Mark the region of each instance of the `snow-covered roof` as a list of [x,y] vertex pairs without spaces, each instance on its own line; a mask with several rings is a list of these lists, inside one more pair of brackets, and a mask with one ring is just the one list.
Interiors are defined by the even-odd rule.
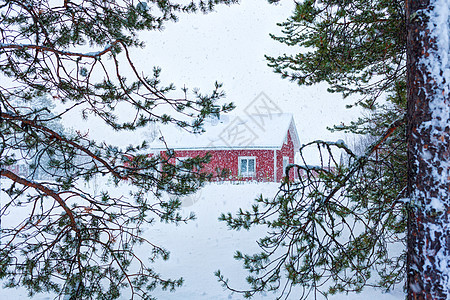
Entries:
[[215,150],[248,149],[280,149],[285,141],[289,131],[293,142],[295,151],[299,149],[300,143],[294,121],[291,114],[267,114],[265,115],[222,115],[220,119],[214,118],[208,119],[204,127],[206,132],[199,134],[191,134],[182,129],[166,126],[160,129],[160,133],[151,144],[151,148],[155,150],[166,149],[166,146],[175,150]]

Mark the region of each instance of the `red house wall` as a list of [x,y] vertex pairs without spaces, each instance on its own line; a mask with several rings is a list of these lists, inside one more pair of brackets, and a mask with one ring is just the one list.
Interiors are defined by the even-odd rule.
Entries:
[[[211,155],[211,161],[207,164],[203,170],[215,174],[215,180],[246,180],[269,181],[273,181],[273,165],[274,155],[273,150],[195,150],[177,150],[175,153],[177,158],[203,156],[209,152]],[[256,172],[254,177],[240,177],[238,169],[239,165],[239,157],[246,156],[255,157],[255,168]],[[223,169],[227,169],[230,173],[227,178],[218,178],[216,170],[218,168]]]
[[[293,141],[292,141],[290,133],[288,131],[287,138],[287,142],[284,143],[281,149],[282,150],[277,150],[277,180],[275,181],[280,181],[282,180],[284,176],[283,163],[283,157],[287,156],[288,158],[289,156],[289,162],[290,164],[294,163],[294,148]],[[295,173],[293,169],[291,169],[289,174],[290,180],[294,180],[294,173]]]
[[[283,156],[289,156],[289,163],[294,163],[294,146],[290,135],[288,132],[287,142],[283,144],[281,150],[198,150],[176,150],[174,155],[178,158],[201,156],[205,156],[207,152],[211,154],[211,161],[204,167],[203,171],[209,172],[215,175],[213,180],[246,180],[269,181],[274,181],[274,156],[276,155],[277,164],[276,169],[276,177],[275,181],[280,182],[284,176],[283,163]],[[255,157],[256,173],[254,177],[243,177],[239,176],[239,156]],[[228,178],[220,178],[216,171],[217,168],[226,169],[230,172]],[[289,175],[291,180],[294,180],[294,173],[292,169]],[[174,159],[170,163],[175,163]]]

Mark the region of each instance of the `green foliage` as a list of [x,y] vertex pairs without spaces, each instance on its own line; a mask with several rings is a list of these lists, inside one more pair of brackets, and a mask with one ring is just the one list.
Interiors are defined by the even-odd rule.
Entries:
[[[234,0],[217,0],[193,2],[185,5],[163,1],[106,1],[102,0],[62,1],[18,1],[0,0],[0,114],[0,141],[2,188],[10,199],[2,199],[0,218],[15,214],[26,217],[16,219],[1,227],[0,260],[0,276],[6,287],[24,286],[31,295],[49,291],[61,298],[68,296],[72,299],[117,299],[125,289],[135,298],[152,299],[151,292],[156,288],[172,290],[182,284],[182,279],[167,279],[148,266],[157,259],[169,259],[169,251],[142,237],[142,226],[156,221],[169,222],[187,222],[195,216],[182,216],[179,212],[180,203],[179,196],[195,192],[212,175],[199,172],[209,156],[193,158],[178,166],[170,163],[175,154],[169,149],[165,155],[151,154],[147,141],[124,148],[93,140],[87,131],[64,129],[65,120],[79,117],[118,131],[129,131],[132,135],[138,129],[156,123],[170,123],[196,133],[202,132],[205,118],[232,110],[233,104],[218,104],[224,94],[218,82],[209,94],[185,88],[178,92],[173,84],[163,84],[160,79],[161,69],[155,66],[151,75],[145,75],[133,62],[129,48],[145,46],[137,34],[144,30],[161,30],[166,22],[176,21],[179,13],[210,12],[218,3],[231,4]],[[26,166],[28,173],[12,172],[12,167],[18,164]],[[140,257],[135,254],[137,246],[144,247],[149,257]],[[118,194],[117,189],[129,185],[129,195]],[[102,183],[100,187],[92,188],[98,181]],[[168,201],[162,194],[172,195]]]
[[[319,166],[293,166],[300,177],[299,182],[284,182],[276,198],[268,199],[261,196],[249,211],[241,210],[235,214],[222,214],[220,220],[225,221],[232,230],[248,229],[256,225],[268,227],[268,235],[258,240],[258,244],[262,252],[250,256],[237,251],[235,258],[243,262],[244,267],[249,273],[247,280],[251,289],[242,292],[247,298],[259,292],[272,291],[277,293],[277,299],[288,299],[292,292],[297,297],[304,299],[312,293],[328,296],[340,292],[359,292],[367,285],[383,287],[386,291],[402,281],[405,274],[405,255],[394,251],[403,245],[405,236],[406,214],[397,192],[405,187],[406,174],[398,172],[405,170],[395,166],[390,153],[380,151],[378,155],[372,155],[378,140],[369,147],[372,151],[360,156],[355,154],[343,144],[316,141],[302,147],[301,152],[311,146],[317,146],[323,157],[331,157]],[[335,148],[344,148],[350,157],[348,165],[342,165],[334,157]],[[228,282],[219,271],[217,275],[224,286],[231,289]]]
[[[405,197],[407,170],[405,110],[406,106],[406,25],[403,1],[338,1],[330,0],[322,1],[306,0],[296,4],[294,13],[286,22],[279,24],[282,28],[281,36],[271,35],[274,39],[296,49],[297,54],[287,54],[277,57],[266,56],[270,67],[283,77],[302,85],[312,85],[319,82],[329,83],[329,92],[340,93],[344,96],[357,95],[360,99],[355,103],[364,109],[363,116],[352,122],[333,126],[330,130],[349,132],[360,136],[352,149],[342,142],[314,141],[300,148],[301,162],[291,167],[291,172],[298,172],[299,182],[284,181],[276,197],[272,199],[258,198],[251,210],[225,214],[220,217],[232,230],[249,229],[254,226],[266,226],[268,231],[258,242],[262,252],[252,255],[237,252],[235,256],[249,273],[247,280],[250,289],[239,291],[234,289],[220,272],[216,273],[220,282],[226,287],[247,297],[267,291],[275,292],[278,299],[287,299],[294,294],[296,299],[306,299],[310,294],[326,296],[341,292],[359,292],[366,286],[374,286],[389,290],[405,278],[405,254],[404,249],[407,212],[401,199]],[[303,156],[303,151],[316,146],[320,164],[312,167]]]
[[360,102],[366,107],[371,107],[375,99],[382,93],[392,89],[400,81],[404,81],[406,72],[406,27],[404,5],[404,1],[364,0],[352,1],[320,1],[308,0],[297,4],[294,13],[286,22],[279,24],[283,29],[283,36],[271,35],[274,39],[289,46],[299,47],[301,52],[294,55],[284,55],[277,57],[266,56],[270,66],[284,77],[301,84],[309,85],[320,82],[326,82],[330,84],[329,92],[340,92],[345,96],[355,93],[362,95],[365,100]]

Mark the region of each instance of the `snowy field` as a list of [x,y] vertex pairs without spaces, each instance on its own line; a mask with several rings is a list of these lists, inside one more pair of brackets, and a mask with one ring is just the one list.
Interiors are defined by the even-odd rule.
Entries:
[[[150,240],[170,250],[171,254],[169,261],[159,261],[154,265],[156,270],[165,277],[178,278],[183,277],[185,281],[183,286],[174,292],[156,290],[153,295],[159,299],[180,300],[188,299],[198,300],[244,299],[241,295],[224,290],[218,282],[214,274],[216,270],[220,269],[224,275],[230,279],[230,284],[236,288],[245,288],[245,279],[246,273],[242,268],[240,262],[234,260],[233,255],[236,250],[241,250],[246,253],[253,253],[258,250],[255,240],[264,233],[260,230],[244,231],[231,231],[226,228],[226,224],[217,220],[221,212],[236,212],[239,207],[248,208],[257,196],[262,193],[266,196],[273,196],[279,184],[273,183],[255,183],[235,184],[225,183],[223,184],[210,184],[206,186],[196,194],[185,198],[183,204],[182,212],[187,215],[191,212],[196,213],[197,219],[188,223],[179,225],[159,223],[146,229],[144,233]],[[332,300],[380,299],[393,300],[401,300],[405,298],[400,285],[392,292],[387,294],[369,287],[361,294],[338,295],[330,298]],[[27,299],[27,292],[22,289],[0,289],[0,299]],[[41,294],[32,298],[39,300],[48,300],[53,299],[53,295]],[[275,299],[273,294],[257,295],[252,299]],[[299,299],[294,294],[288,299]],[[121,299],[130,299],[125,293]],[[145,252],[145,248],[137,251]]]

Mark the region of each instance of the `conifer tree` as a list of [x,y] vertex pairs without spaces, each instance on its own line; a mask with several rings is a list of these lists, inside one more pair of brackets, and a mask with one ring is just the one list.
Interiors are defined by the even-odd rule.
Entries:
[[[299,182],[284,181],[277,196],[272,199],[259,198],[250,211],[239,211],[236,215],[224,214],[220,217],[233,229],[247,229],[253,226],[262,225],[268,227],[268,235],[258,240],[262,252],[252,255],[237,252],[235,258],[242,261],[250,276],[246,277],[251,288],[241,291],[247,298],[259,292],[274,291],[279,299],[286,299],[292,294],[297,299],[304,299],[312,293],[327,295],[343,292],[359,292],[366,286],[377,286],[388,290],[405,279],[407,207],[405,203],[407,182],[406,120],[406,32],[405,1],[364,0],[348,1],[324,1],[306,0],[297,3],[293,14],[286,22],[279,24],[283,29],[281,36],[271,35],[275,40],[299,49],[298,54],[275,57],[267,56],[269,66],[283,77],[302,85],[310,85],[320,82],[329,83],[329,92],[346,96],[359,94],[359,100],[354,104],[366,110],[366,115],[348,124],[339,124],[330,129],[368,136],[371,144],[360,154],[341,142],[314,141],[301,147],[302,164],[288,166],[287,172],[298,172]],[[317,147],[320,165],[313,165],[304,158],[302,152],[309,147]],[[222,274],[218,272],[219,281],[229,288],[234,288]],[[334,155],[339,148],[348,158],[345,163]]]
[[[253,255],[235,254],[249,272],[250,289],[242,292],[248,297],[262,291],[276,291],[280,300],[295,292],[296,298],[306,298],[310,293],[327,295],[339,292],[360,291],[367,285],[390,289],[395,283],[406,280],[407,299],[448,299],[450,294],[449,189],[449,82],[449,2],[445,0],[373,1],[321,1],[307,0],[297,5],[293,16],[283,24],[283,36],[274,38],[288,45],[305,47],[306,52],[274,58],[268,57],[269,65],[284,77],[305,85],[323,81],[330,85],[329,92],[341,92],[345,96],[358,93],[362,99],[356,103],[373,112],[348,125],[334,126],[333,130],[342,130],[369,135],[374,142],[362,153],[355,153],[344,144],[318,141],[302,146],[301,151],[310,145],[318,146],[321,157],[329,157],[318,166],[310,167],[304,159],[303,164],[289,166],[301,176],[299,183],[283,182],[279,194],[273,199],[259,198],[251,211],[239,211],[236,216],[222,214],[221,218],[233,229],[248,228],[254,225],[266,225],[270,232],[258,242],[263,252]],[[334,158],[332,148],[342,148],[350,157],[345,165]],[[393,257],[393,243],[407,244],[402,253]],[[233,289],[219,271],[219,280],[227,287]],[[376,102],[384,94],[388,104],[381,105]],[[371,279],[373,273],[378,273],[378,282]],[[406,94],[408,108],[406,117]]]
[[450,1],[437,1],[409,0],[407,5],[410,24],[408,28],[408,153],[409,170],[408,191],[411,206],[408,227],[408,299],[450,299],[450,204],[449,185],[450,155],[449,151],[450,137],[450,63],[448,59],[450,52]]
[[[167,279],[148,264],[157,259],[167,259],[170,253],[153,241],[142,238],[142,226],[156,221],[181,222],[189,220],[193,216],[181,216],[178,211],[180,204],[177,196],[194,192],[210,175],[191,171],[207,161],[208,157],[198,157],[184,162],[179,167],[168,161],[174,156],[170,149],[163,155],[149,155],[147,141],[123,148],[93,140],[87,132],[79,130],[63,130],[54,124],[64,124],[65,119],[79,116],[89,122],[100,120],[104,127],[95,127],[92,131],[108,128],[131,133],[152,123],[172,123],[192,132],[201,132],[204,119],[209,115],[217,115],[232,108],[231,104],[220,105],[216,102],[224,95],[218,83],[209,95],[186,90],[177,91],[172,84],[163,84],[159,78],[161,70],[155,67],[152,74],[148,74],[133,62],[129,49],[144,46],[137,33],[144,30],[162,30],[165,23],[176,21],[178,13],[209,12],[219,3],[232,4],[233,0],[212,0],[179,4],[167,1],[59,0],[0,0],[0,169],[2,188],[0,217],[16,216],[7,224],[2,224],[0,246],[0,278],[6,287],[25,286],[30,296],[42,292],[51,292],[63,299],[117,299],[125,289],[129,298],[151,299],[151,291],[156,288],[173,289],[182,284],[182,279]],[[85,184],[99,177],[110,184],[94,191]],[[130,186],[130,194],[122,195],[113,192],[114,186]],[[18,164],[28,165],[28,174],[15,172],[12,167]],[[137,245],[145,248],[150,257],[140,257],[134,252]],[[57,105],[58,110],[52,111],[52,106],[35,105],[40,98]],[[164,200],[162,193],[175,195],[171,200]],[[38,176],[36,172],[45,172],[48,176]]]

